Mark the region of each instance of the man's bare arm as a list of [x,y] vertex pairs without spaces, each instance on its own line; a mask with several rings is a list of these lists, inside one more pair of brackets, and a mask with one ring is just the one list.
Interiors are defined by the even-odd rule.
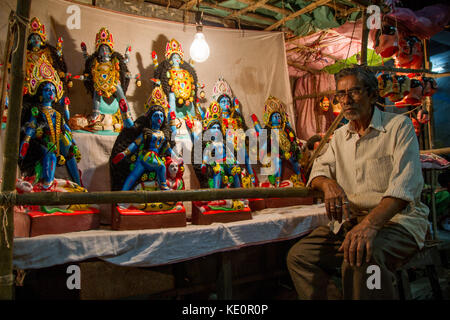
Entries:
[[315,189],[321,190],[324,194],[324,199],[327,215],[330,220],[336,220],[342,223],[342,216],[343,214],[345,219],[350,217],[349,203],[346,195],[344,191],[335,180],[329,178],[324,176],[316,176],[311,182],[311,187]]
[[396,214],[403,210],[408,205],[407,201],[398,198],[390,197],[384,197],[380,202],[363,220],[347,233],[346,237],[339,250],[340,251],[344,250],[344,260],[353,266],[356,262],[357,267],[361,265],[364,253],[366,250],[366,262],[369,262],[373,251],[373,242],[379,230]]

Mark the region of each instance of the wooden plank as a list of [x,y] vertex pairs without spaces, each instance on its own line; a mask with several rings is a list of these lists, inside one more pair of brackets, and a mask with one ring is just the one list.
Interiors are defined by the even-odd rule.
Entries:
[[272,25],[265,29],[266,31],[270,31],[275,29],[282,25],[282,24],[295,18],[301,15],[309,12],[315,9],[320,6],[325,4],[331,1],[332,0],[318,0],[314,2],[305,7],[298,11],[280,20],[276,23]]

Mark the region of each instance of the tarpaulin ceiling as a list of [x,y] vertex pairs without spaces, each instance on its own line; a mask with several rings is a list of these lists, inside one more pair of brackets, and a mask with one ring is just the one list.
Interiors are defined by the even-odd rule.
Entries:
[[[338,27],[348,21],[355,21],[360,15],[360,11],[354,11],[347,16],[337,15],[335,10],[328,6],[324,5],[284,23],[284,26],[295,35],[307,35],[321,30]],[[279,21],[288,15],[287,14],[296,12],[310,5],[314,1],[298,0],[284,0],[282,1],[267,1],[271,6],[286,10],[285,14],[268,9],[268,7],[260,7],[251,11],[264,17],[271,17]],[[227,0],[219,3],[210,0],[200,2],[200,9],[206,13],[223,17],[229,16],[230,12],[225,9],[221,11],[220,7],[236,10],[240,10],[246,8],[250,5],[247,1]],[[272,23],[266,19],[259,19],[255,16],[241,15],[240,19],[247,21],[269,26]],[[335,0],[330,2],[335,6],[339,4],[341,8],[352,9],[356,8],[355,4],[348,1],[340,0]],[[211,8],[211,3],[216,4]]]

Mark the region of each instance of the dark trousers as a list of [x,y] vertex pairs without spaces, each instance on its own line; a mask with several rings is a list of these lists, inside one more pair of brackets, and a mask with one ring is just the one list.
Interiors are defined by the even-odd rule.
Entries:
[[[299,297],[306,300],[315,299],[394,299],[399,298],[394,288],[395,270],[402,265],[419,250],[416,242],[412,235],[403,227],[396,223],[389,222],[379,231],[374,241],[372,258],[367,264],[363,258],[363,264],[359,267],[343,262],[344,253],[338,250],[345,238],[346,233],[357,223],[353,222],[345,222],[340,231],[336,235],[326,226],[319,227],[295,244],[290,250],[287,257],[287,266]],[[332,279],[333,274],[337,274],[338,267],[341,267],[342,283],[342,292]],[[379,276],[379,290],[375,284],[377,273]],[[374,272],[372,265],[378,266]]]

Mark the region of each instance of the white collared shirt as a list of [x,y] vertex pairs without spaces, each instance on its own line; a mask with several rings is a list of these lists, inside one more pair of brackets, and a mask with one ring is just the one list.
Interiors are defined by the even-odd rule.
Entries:
[[369,211],[378,205],[383,197],[392,197],[402,199],[409,202],[408,206],[402,211],[394,216],[390,221],[398,223],[407,229],[414,237],[419,247],[423,247],[428,225],[427,217],[429,213],[428,207],[420,201],[421,192],[423,187],[423,181],[418,143],[411,120],[405,116],[381,111],[375,107],[372,118],[365,135],[361,137],[351,128],[351,122],[336,130],[326,151],[314,161],[307,187],[316,176],[324,176],[335,180],[343,189],[352,205],[362,211]]

